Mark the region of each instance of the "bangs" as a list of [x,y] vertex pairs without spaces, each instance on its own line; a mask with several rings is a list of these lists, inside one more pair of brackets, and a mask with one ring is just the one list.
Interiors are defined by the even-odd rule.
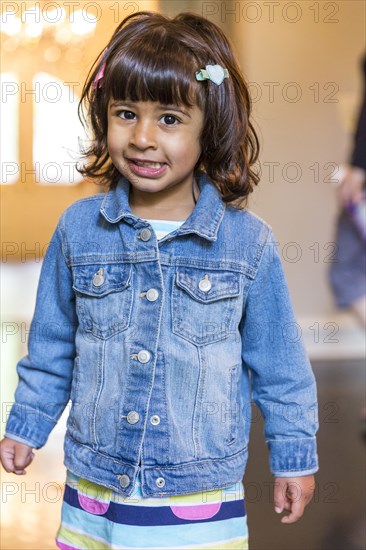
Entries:
[[204,98],[201,87],[196,84],[195,73],[199,68],[199,63],[195,58],[192,51],[170,36],[163,33],[151,33],[148,40],[145,35],[143,42],[137,36],[135,40],[128,41],[125,48],[119,47],[116,55],[111,54],[110,61],[106,68],[103,86],[104,91],[108,98],[112,97],[119,100],[144,101],[154,101],[163,104],[179,104],[191,107],[196,104],[202,109],[204,108]]

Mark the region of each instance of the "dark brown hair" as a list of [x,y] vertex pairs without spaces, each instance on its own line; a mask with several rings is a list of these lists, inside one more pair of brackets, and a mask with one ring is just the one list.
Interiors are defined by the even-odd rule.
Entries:
[[[89,162],[78,168],[79,172],[111,188],[115,187],[121,175],[111,162],[107,148],[107,109],[110,98],[135,101],[155,101],[164,104],[180,104],[189,107],[197,104],[204,112],[205,120],[200,139],[202,152],[194,171],[203,170],[220,192],[225,203],[240,208],[247,202],[247,198],[260,179],[253,167],[259,155],[259,141],[250,119],[251,109],[251,100],[246,82],[233,53],[231,44],[223,32],[217,25],[198,15],[189,12],[181,13],[172,19],[158,13],[142,11],[126,17],[117,27],[106,49],[101,52],[89,73],[79,104],[79,116],[85,127],[90,121],[93,134],[91,145],[82,153]],[[197,82],[195,72],[208,65],[219,64],[228,69],[229,75],[219,86],[208,80]],[[100,87],[95,86],[95,78],[105,61],[105,67],[103,81]]]

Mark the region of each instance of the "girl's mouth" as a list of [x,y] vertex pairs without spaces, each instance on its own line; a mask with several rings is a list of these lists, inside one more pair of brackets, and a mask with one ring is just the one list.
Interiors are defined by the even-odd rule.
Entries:
[[131,170],[136,174],[141,176],[152,177],[157,177],[166,171],[167,163],[151,162],[141,161],[137,160],[127,159],[128,164]]

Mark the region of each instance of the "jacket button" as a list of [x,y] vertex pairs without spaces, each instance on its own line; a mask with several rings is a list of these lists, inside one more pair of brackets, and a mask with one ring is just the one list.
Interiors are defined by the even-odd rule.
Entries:
[[206,292],[210,290],[212,285],[211,286],[211,282],[208,279],[208,275],[206,275],[199,283],[199,289],[204,292]]
[[146,241],[150,240],[151,236],[151,231],[147,228],[143,228],[145,229],[142,229],[139,235],[140,239],[144,241]]
[[160,488],[164,487],[165,485],[165,479],[161,477],[160,477],[156,479],[156,485]]
[[142,363],[146,363],[150,360],[151,356],[150,352],[147,350],[140,350],[138,354],[137,355],[138,360]]
[[130,483],[130,479],[128,475],[124,474],[119,476],[118,475],[119,481],[119,482],[122,488],[126,488]]
[[158,299],[159,293],[156,289],[152,288],[153,289],[149,289],[146,294],[146,298],[150,301],[154,301]]
[[101,267],[93,277],[93,281],[92,281],[94,286],[100,286],[103,284],[105,279],[103,275],[104,271],[103,267],[102,269]]
[[127,419],[128,423],[133,424],[137,423],[139,420],[139,416],[138,412],[134,411],[130,411],[127,416]]
[[158,425],[160,422],[160,417],[157,415],[153,415],[152,417],[151,415],[150,422],[154,425]]

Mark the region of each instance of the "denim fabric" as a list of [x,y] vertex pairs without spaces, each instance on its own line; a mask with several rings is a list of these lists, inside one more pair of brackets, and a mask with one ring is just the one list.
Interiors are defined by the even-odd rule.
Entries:
[[28,345],[28,353],[17,365],[19,383],[7,425],[6,435],[37,448],[42,447],[64,409],[71,399],[65,442],[65,466],[77,475],[130,497],[137,474],[141,473],[142,493],[146,496],[179,495],[228,486],[242,479],[246,467],[251,416],[251,395],[265,418],[265,435],[270,454],[270,467],[273,475],[287,477],[315,473],[318,468],[315,434],[318,428],[317,403],[315,379],[298,330],[282,265],[272,228],[252,212],[226,207],[217,190],[204,173],[199,172],[200,195],[193,212],[179,228],[158,241],[150,223],[132,214],[128,201],[130,182],[122,176],[116,189],[77,201],[62,213],[43,262]]

